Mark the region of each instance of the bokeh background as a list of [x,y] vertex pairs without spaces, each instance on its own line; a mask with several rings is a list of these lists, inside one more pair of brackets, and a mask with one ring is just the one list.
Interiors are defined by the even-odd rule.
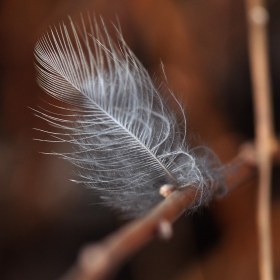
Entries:
[[[250,80],[247,49],[245,6],[244,0],[141,0],[80,0],[40,0],[1,0],[0,5],[0,279],[8,280],[59,279],[74,263],[80,249],[88,243],[98,241],[127,222],[120,219],[116,213],[100,205],[98,198],[92,191],[70,182],[74,167],[59,158],[40,154],[54,150],[66,151],[69,147],[34,141],[34,138],[43,137],[32,128],[48,129],[46,123],[35,117],[29,107],[35,108],[48,98],[37,85],[33,52],[35,43],[48,27],[62,21],[67,22],[69,14],[74,21],[79,19],[80,13],[102,15],[109,28],[109,32],[114,32],[109,22],[119,20],[125,40],[151,74],[161,78],[160,61],[164,64],[169,85],[186,109],[189,133],[188,138],[192,145],[203,144],[214,150],[224,164],[234,157],[243,141],[254,138]],[[240,188],[230,195],[191,215],[182,217],[175,223],[173,240],[166,242],[155,240],[124,265],[114,279],[152,280],[156,279],[201,280],[235,279],[242,280],[258,279],[256,230],[255,220],[256,200],[256,184],[254,182]],[[271,68],[271,77],[273,84],[276,126],[279,131],[280,97],[280,5],[277,0],[267,2],[270,13],[269,35]],[[273,194],[273,224],[275,271],[276,279],[280,279],[280,206],[278,198],[279,188],[279,171],[275,167]]]

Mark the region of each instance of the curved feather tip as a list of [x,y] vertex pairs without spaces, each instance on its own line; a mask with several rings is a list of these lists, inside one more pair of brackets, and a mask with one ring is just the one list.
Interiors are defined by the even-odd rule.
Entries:
[[[209,154],[196,156],[194,151],[189,149],[185,142],[185,125],[182,132],[177,123],[175,113],[169,109],[147,72],[123,40],[121,33],[117,30],[117,44],[110,38],[104,24],[100,28],[95,19],[87,29],[82,19],[82,29],[77,29],[71,20],[69,30],[64,23],[57,28],[53,28],[38,41],[35,48],[36,66],[38,73],[38,83],[49,95],[67,104],[62,114],[41,111],[38,115],[60,130],[58,132],[48,131],[53,141],[67,142],[73,145],[73,152],[58,154],[79,167],[79,181],[99,192],[106,203],[114,208],[122,210],[127,216],[135,217],[144,213],[163,198],[159,193],[160,187],[165,184],[170,184],[177,187],[188,185],[192,185],[202,191],[201,195],[200,204],[206,201],[214,193],[221,182],[219,167],[217,167],[216,160],[210,159]],[[178,113],[185,121],[185,115],[181,107],[170,90],[170,95],[178,104]]]

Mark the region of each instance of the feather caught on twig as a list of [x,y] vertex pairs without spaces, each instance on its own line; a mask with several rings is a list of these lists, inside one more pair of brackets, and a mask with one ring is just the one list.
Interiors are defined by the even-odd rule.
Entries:
[[[95,19],[88,31],[83,21],[83,27],[79,33],[71,20],[71,28],[67,29],[65,24],[51,30],[39,40],[35,48],[36,66],[38,73],[38,83],[47,93],[56,99],[73,107],[64,107],[65,113],[60,114],[40,111],[38,115],[63,132],[46,132],[56,141],[68,142],[73,145],[73,152],[58,154],[79,167],[79,181],[98,191],[107,204],[117,209],[121,209],[127,216],[140,216],[163,198],[159,193],[159,188],[165,184],[171,184],[177,187],[189,185],[202,190],[201,203],[214,193],[220,181],[215,162],[210,159],[207,152],[204,156],[198,156],[186,146],[185,140],[186,124],[183,129],[179,129],[175,114],[169,108],[145,69],[125,43],[120,32],[116,30],[118,45],[111,39],[103,22],[101,29]],[[182,108],[173,95],[169,90],[171,98],[178,104],[178,113],[184,121],[185,116]]]

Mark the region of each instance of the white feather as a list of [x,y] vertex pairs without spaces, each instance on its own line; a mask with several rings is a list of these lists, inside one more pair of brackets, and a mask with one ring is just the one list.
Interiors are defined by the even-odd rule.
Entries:
[[[70,109],[65,108],[65,114],[40,113],[41,117],[65,132],[60,133],[50,132],[55,141],[70,142],[74,148],[71,154],[59,154],[64,158],[69,160],[80,168],[79,181],[100,192],[106,203],[125,212],[129,216],[141,215],[162,199],[159,193],[159,188],[164,184],[172,184],[179,187],[190,184],[202,190],[201,203],[213,192],[213,184],[208,183],[216,179],[216,169],[211,169],[212,161],[209,163],[207,156],[196,158],[186,145],[185,140],[185,124],[182,131],[178,128],[175,115],[168,107],[147,72],[125,43],[120,32],[117,32],[119,45],[115,44],[109,36],[104,25],[101,30],[96,22],[90,25],[90,33],[86,30],[84,22],[82,30],[79,34],[71,20],[71,27],[69,31],[64,23],[58,29],[54,28],[39,40],[35,49],[35,55],[37,60],[38,80],[39,84],[48,94],[61,101],[75,107]],[[178,113],[185,121],[185,115],[178,102]],[[170,96],[177,102],[170,90]]]

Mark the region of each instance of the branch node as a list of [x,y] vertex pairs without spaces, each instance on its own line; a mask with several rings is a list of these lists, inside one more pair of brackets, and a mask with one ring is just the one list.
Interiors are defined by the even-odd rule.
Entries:
[[94,245],[89,245],[84,248],[81,252],[79,256],[78,262],[78,266],[81,272],[81,278],[86,279],[91,279],[90,277],[94,275],[96,279],[106,271],[106,268],[110,265],[108,262],[108,257],[106,253],[106,250],[103,245],[99,244],[92,244]]
[[172,237],[173,233],[173,231],[172,226],[170,222],[166,220],[161,220],[158,226],[158,234],[160,238],[164,240],[168,240]]
[[258,26],[262,26],[267,24],[269,20],[269,14],[267,10],[263,7],[258,5],[251,8],[251,10],[249,12],[249,17],[252,23]]
[[161,195],[166,198],[167,197],[176,189],[175,186],[174,186],[170,184],[166,184],[162,186],[159,191],[160,195]]

